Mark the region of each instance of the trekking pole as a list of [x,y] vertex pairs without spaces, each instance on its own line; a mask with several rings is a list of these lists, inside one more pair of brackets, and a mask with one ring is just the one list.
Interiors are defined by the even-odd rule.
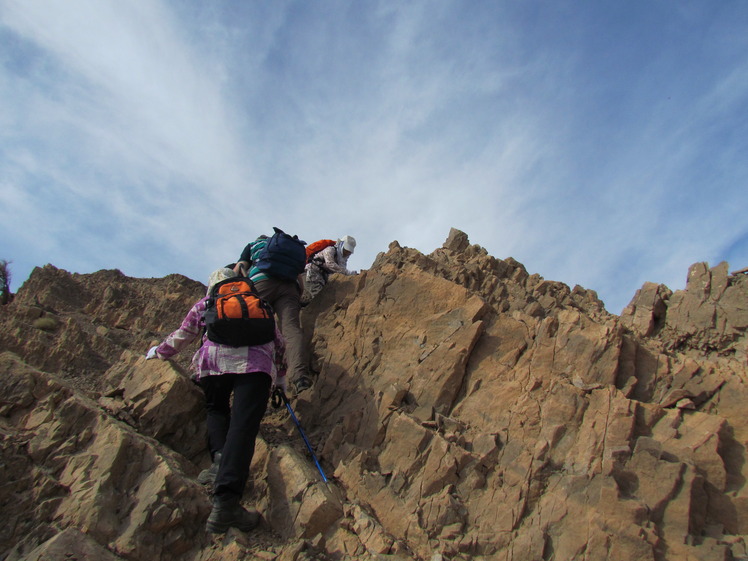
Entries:
[[279,388],[277,388],[274,397],[274,402],[279,397],[286,406],[299,432],[305,443],[307,448],[310,453],[317,468],[322,477],[323,481],[327,483],[328,480],[314,452],[312,447],[303,430],[293,410],[285,393]]

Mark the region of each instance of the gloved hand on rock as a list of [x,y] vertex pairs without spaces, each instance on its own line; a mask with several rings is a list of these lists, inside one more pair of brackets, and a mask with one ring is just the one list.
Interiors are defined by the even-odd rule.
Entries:
[[146,355],[146,360],[150,359],[159,358],[156,352],[158,347],[159,346],[154,346],[149,349],[149,350]]

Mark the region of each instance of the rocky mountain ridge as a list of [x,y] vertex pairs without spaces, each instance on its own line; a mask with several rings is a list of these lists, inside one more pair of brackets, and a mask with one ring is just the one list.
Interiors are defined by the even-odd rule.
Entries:
[[234,531],[213,540],[202,531],[209,508],[208,493],[194,479],[206,460],[201,392],[188,380],[189,352],[172,362],[144,361],[143,351],[174,329],[206,286],[175,274],[159,279],[131,279],[114,270],[79,276],[47,266],[35,270],[10,305],[0,307],[0,364],[7,386],[0,404],[4,484],[0,491],[0,503],[10,523],[0,530],[0,559],[228,559],[576,559],[745,559],[748,524],[745,449],[748,426],[742,415],[748,372],[748,276],[728,274],[727,264],[691,266],[685,290],[673,292],[661,285],[646,283],[619,317],[608,313],[593,291],[541,279],[512,259],[497,259],[453,229],[442,247],[427,255],[393,242],[368,270],[355,277],[336,276],[302,315],[317,381],[291,403],[332,482],[324,485],[284,410],[271,411],[265,419],[245,500],[263,512],[263,527],[246,535]]

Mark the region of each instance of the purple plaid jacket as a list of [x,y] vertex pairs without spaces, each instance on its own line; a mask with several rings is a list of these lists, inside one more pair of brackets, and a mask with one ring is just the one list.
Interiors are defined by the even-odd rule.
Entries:
[[203,334],[204,328],[203,314],[208,297],[204,297],[191,308],[179,328],[172,333],[158,346],[156,353],[159,358],[168,359],[180,352],[199,337],[202,337],[202,344],[193,356],[192,364],[194,376],[197,380],[205,376],[218,375],[230,373],[240,374],[245,373],[264,372],[270,375],[274,385],[285,387],[286,366],[285,359],[285,342],[277,327],[274,341],[261,345],[242,347],[232,347],[212,342]]

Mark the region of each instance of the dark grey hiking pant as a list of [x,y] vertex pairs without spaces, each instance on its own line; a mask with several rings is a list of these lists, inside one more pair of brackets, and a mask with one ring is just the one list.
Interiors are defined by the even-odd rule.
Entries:
[[272,305],[279,322],[279,328],[286,341],[286,357],[288,368],[288,380],[293,383],[297,382],[301,377],[307,377],[307,355],[304,345],[303,333],[301,328],[300,317],[301,306],[300,302],[301,290],[296,282],[270,278],[257,281],[255,286],[260,296]]

